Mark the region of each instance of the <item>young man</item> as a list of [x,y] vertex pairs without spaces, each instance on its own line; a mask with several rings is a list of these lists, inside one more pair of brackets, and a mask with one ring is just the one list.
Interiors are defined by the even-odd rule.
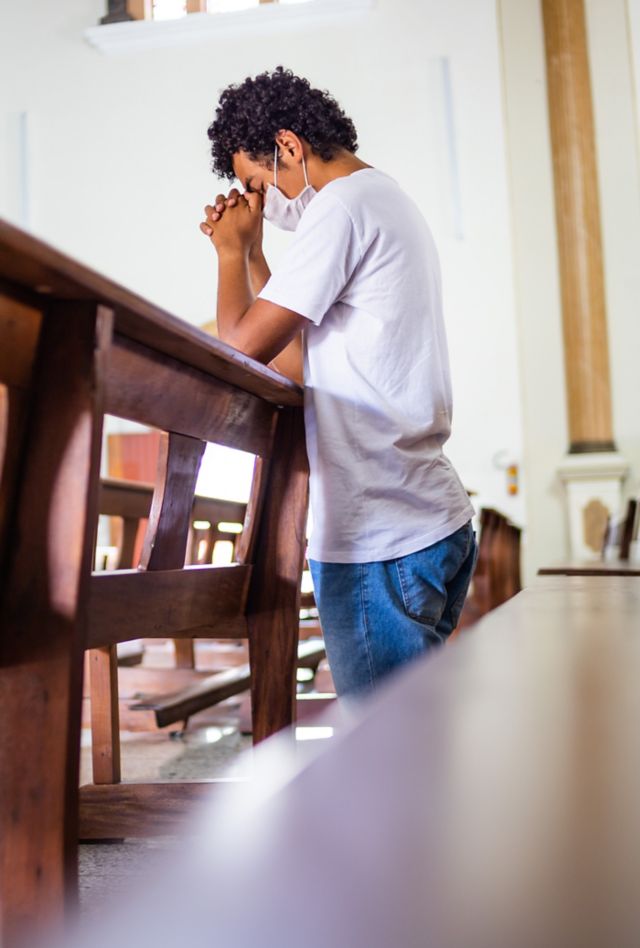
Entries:
[[[311,87],[307,81],[280,67],[224,89],[210,130],[214,174],[243,184],[204,209],[207,219],[200,226],[217,249],[219,269],[217,316],[220,339],[304,383],[306,431],[313,525],[308,554],[330,666],[339,695],[361,695],[396,668],[446,640],[457,623],[475,562],[476,548],[469,497],[442,449],[451,431],[451,395],[438,259],[431,233],[418,208],[390,176],[358,159],[355,126],[329,94]],[[262,218],[296,233],[273,276],[262,253]]]

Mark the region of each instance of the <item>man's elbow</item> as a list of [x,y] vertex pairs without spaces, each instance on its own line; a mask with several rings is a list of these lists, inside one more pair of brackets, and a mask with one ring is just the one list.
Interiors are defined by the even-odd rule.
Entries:
[[265,347],[260,345],[259,341],[254,338],[244,330],[239,323],[235,328],[219,332],[219,336],[220,340],[233,348],[257,361],[267,364],[275,353],[264,351]]

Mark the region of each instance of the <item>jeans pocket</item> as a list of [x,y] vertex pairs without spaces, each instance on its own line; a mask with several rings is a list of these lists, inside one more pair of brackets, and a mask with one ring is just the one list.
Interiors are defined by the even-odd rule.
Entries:
[[469,555],[473,541],[473,533],[470,523],[443,540],[425,549],[396,560],[396,565],[401,593],[406,613],[412,618],[429,625],[437,625],[447,605],[449,593],[448,586],[457,575]]

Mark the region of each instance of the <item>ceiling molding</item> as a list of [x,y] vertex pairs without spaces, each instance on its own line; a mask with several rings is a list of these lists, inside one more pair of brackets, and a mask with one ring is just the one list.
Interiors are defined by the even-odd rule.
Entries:
[[84,30],[84,38],[91,45],[105,54],[127,53],[147,49],[211,43],[222,37],[251,33],[259,34],[280,32],[287,28],[297,28],[320,23],[353,18],[375,7],[376,0],[309,0],[309,2],[288,4],[266,3],[244,10],[225,13],[192,13],[176,19],[153,21],[133,21],[101,25]]

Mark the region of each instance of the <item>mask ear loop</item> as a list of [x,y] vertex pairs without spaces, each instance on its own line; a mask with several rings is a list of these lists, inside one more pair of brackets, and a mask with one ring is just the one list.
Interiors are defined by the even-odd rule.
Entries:
[[[274,185],[277,189],[277,173],[278,151],[278,147],[276,143],[274,154]],[[305,160],[303,154],[302,158],[304,178],[305,180],[305,186],[309,188],[309,182],[307,173]]]

